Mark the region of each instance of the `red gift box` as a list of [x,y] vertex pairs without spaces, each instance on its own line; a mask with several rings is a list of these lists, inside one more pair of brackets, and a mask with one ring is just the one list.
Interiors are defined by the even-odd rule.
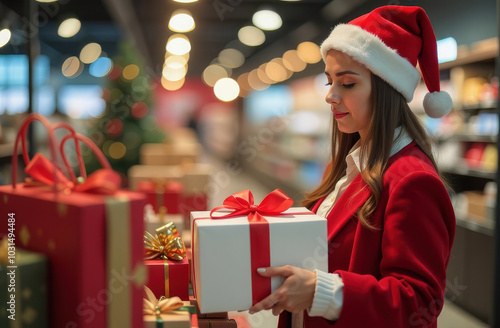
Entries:
[[69,181],[56,165],[54,128],[66,127],[74,138],[82,172],[81,154],[77,140],[84,142],[95,152],[100,152],[88,138],[75,134],[70,127],[61,123],[53,126],[44,118],[32,113],[27,118],[17,137],[15,153],[21,137],[23,142],[27,125],[34,120],[40,120],[49,130],[49,144],[53,160],[49,160],[38,153],[30,162],[25,148],[22,153],[27,164],[26,171],[38,182],[16,184],[17,155],[13,159],[13,185],[0,186],[0,216],[15,218],[15,227],[1,225],[0,234],[15,228],[16,245],[25,249],[44,254],[48,257],[49,269],[49,320],[51,328],[68,328],[72,327],[87,328],[132,328],[142,326],[142,287],[145,276],[145,269],[142,262],[143,252],[143,210],[146,200],[143,194],[117,190],[120,183],[117,172],[113,172],[102,154],[96,153],[104,167],[90,176],[82,184],[77,184],[73,172],[67,169],[74,181]]
[[[188,194],[183,196],[179,205],[179,211],[184,217],[188,222],[190,217],[190,212],[195,211],[204,211],[208,210],[208,204],[207,195],[203,193],[197,193],[195,194]],[[188,224],[184,225],[189,228],[189,222]]]
[[148,275],[146,284],[155,295],[162,295],[168,297],[176,296],[185,301],[189,301],[189,266],[187,258],[185,258],[179,261],[165,260],[145,260],[144,263],[148,269]]
[[160,206],[164,206],[167,208],[167,212],[173,214],[180,214],[179,205],[181,200],[183,189],[181,182],[171,181],[166,182],[161,180],[155,181],[145,181],[147,180],[138,182],[137,186],[137,190],[146,194],[148,199],[148,203],[152,205],[155,211],[155,212],[159,212]]

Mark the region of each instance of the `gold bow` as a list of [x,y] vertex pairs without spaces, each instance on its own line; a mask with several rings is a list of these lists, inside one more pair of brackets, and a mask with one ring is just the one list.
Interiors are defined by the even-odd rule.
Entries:
[[174,223],[170,222],[165,225],[157,229],[156,230],[156,235],[154,236],[150,233],[146,231],[144,235],[145,257],[146,260],[155,259],[181,260],[186,257],[186,250],[183,242]]
[[144,315],[153,315],[157,316],[163,314],[165,314],[169,312],[177,309],[183,306],[183,301],[178,297],[166,298],[163,296],[159,299],[157,299],[153,292],[146,286],[144,286],[144,290],[146,294],[147,298],[143,298],[143,309]]

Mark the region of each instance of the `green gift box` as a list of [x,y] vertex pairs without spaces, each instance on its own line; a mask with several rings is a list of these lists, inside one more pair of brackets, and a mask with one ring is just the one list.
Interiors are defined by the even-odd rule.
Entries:
[[11,328],[48,328],[47,268],[47,260],[43,255],[18,249],[14,253],[16,254],[14,263],[7,263],[0,261],[0,327]]

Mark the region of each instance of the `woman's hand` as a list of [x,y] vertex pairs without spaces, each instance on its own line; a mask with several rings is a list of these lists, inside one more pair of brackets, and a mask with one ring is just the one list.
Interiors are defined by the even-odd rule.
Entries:
[[258,268],[259,274],[265,277],[280,276],[286,277],[284,283],[274,292],[259,302],[255,304],[249,309],[249,313],[252,314],[264,310],[272,309],[273,315],[278,315],[284,310],[294,313],[299,313],[306,309],[310,308],[312,304],[314,296],[316,281],[316,274],[308,270],[288,265],[280,267]]

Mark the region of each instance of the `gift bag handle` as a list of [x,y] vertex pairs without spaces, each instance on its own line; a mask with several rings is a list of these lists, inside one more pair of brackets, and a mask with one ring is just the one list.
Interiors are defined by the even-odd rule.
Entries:
[[[63,137],[61,141],[59,150],[65,165],[68,170],[73,173],[73,170],[69,164],[66,155],[64,151],[64,145],[66,141],[72,138],[78,143],[79,140],[84,143],[97,157],[99,161],[103,168],[112,170],[110,163],[102,152],[95,144],[91,139],[79,133],[69,134]],[[77,155],[80,161],[81,155],[81,150],[77,146]],[[85,173],[85,168],[83,170]]]
[[[16,137],[12,160],[12,182],[13,188],[16,188],[17,173],[18,165],[17,163],[18,159],[17,155],[18,153],[19,143],[21,140],[23,158],[26,166],[31,161],[27,152],[26,141],[27,127],[34,121],[38,121],[42,123],[48,132],[49,136],[49,148],[52,160],[54,164],[57,164],[57,151],[55,133],[55,129],[63,128],[69,131],[72,136],[76,134],[73,128],[68,123],[59,123],[51,124],[49,120],[42,115],[35,113],[27,115],[22,124]],[[85,176],[85,169],[84,164],[81,158],[81,152],[79,148],[77,139],[75,137],[75,146],[77,150],[80,170],[81,170]],[[58,176],[56,173],[57,165],[54,166],[54,190],[57,190],[58,180]],[[76,184],[77,180],[72,170],[69,173],[73,182]]]

